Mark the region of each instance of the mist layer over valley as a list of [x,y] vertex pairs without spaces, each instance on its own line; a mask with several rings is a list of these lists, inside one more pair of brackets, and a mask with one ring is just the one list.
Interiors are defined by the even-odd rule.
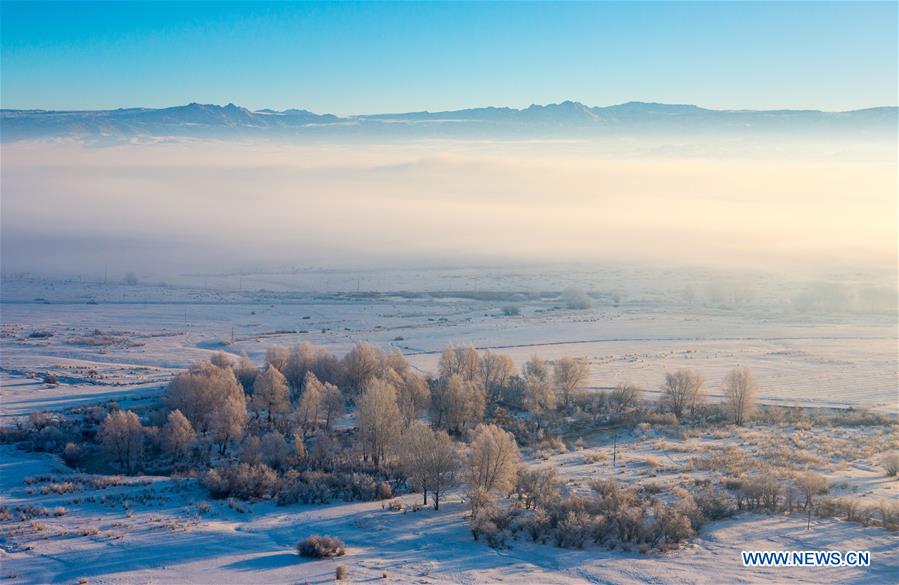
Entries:
[[810,273],[876,269],[894,273],[896,261],[895,141],[843,135],[821,138],[802,130],[785,136],[693,131],[693,127],[650,138],[635,131],[606,137],[582,137],[571,131],[569,122],[547,138],[532,128],[531,138],[444,138],[435,130],[411,140],[334,137],[319,140],[215,139],[142,136],[105,143],[71,137],[3,143],[2,255],[4,271],[96,276],[134,272],[149,279],[170,280],[183,273],[245,272],[317,267],[477,266],[609,261],[667,266],[684,265]]

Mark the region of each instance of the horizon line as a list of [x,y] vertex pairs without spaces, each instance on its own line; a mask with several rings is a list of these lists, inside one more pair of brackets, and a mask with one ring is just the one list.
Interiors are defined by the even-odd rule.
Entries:
[[204,103],[193,101],[186,103],[158,107],[138,106],[121,106],[113,108],[79,109],[51,109],[35,107],[0,107],[0,112],[86,113],[94,113],[124,111],[156,111],[194,106],[209,107],[224,109],[230,107],[241,109],[253,113],[283,113],[291,111],[303,111],[322,116],[329,115],[348,118],[368,116],[408,114],[434,114],[493,109],[498,110],[525,111],[532,108],[543,108],[568,104],[575,106],[582,106],[589,109],[604,109],[632,105],[679,107],[688,107],[707,111],[736,113],[743,112],[810,112],[840,114],[880,109],[899,109],[899,104],[881,105],[842,110],[827,110],[812,108],[775,108],[765,109],[743,108],[713,108],[690,103],[678,103],[632,100],[604,105],[588,105],[581,101],[569,99],[557,102],[551,102],[543,104],[533,103],[525,107],[502,106],[492,105],[468,107],[455,109],[440,109],[436,110],[422,109],[403,111],[389,111],[368,113],[336,114],[329,112],[317,112],[301,107],[289,107],[279,110],[269,107],[253,109],[230,102],[223,105],[219,103]]

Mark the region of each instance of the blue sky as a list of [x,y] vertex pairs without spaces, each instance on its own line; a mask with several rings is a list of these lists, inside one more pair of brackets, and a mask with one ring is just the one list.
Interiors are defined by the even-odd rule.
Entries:
[[897,3],[863,3],[773,2],[445,4],[267,3],[1,3],[2,12],[2,65],[0,93],[3,108],[94,109],[137,106],[158,107],[192,102],[240,104],[254,109],[297,107],[340,114],[452,109],[488,105],[524,106],[573,99],[597,106],[633,100],[689,103],[722,108],[813,108],[836,110],[897,104]]

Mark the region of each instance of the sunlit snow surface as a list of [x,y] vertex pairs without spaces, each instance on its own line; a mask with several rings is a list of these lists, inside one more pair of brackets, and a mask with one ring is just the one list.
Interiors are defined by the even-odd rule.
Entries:
[[[752,302],[684,301],[681,282],[662,288],[651,278],[616,287],[614,276],[594,279],[586,275],[447,270],[435,273],[329,273],[185,278],[174,286],[118,284],[19,277],[4,280],[0,345],[0,402],[4,425],[33,410],[58,409],[112,399],[125,408],[153,401],[173,374],[214,351],[245,352],[258,364],[269,344],[308,340],[342,354],[358,339],[401,349],[420,370],[434,372],[438,353],[447,342],[501,348],[520,363],[536,352],[549,360],[566,354],[590,360],[592,389],[607,388],[627,379],[655,392],[666,370],[691,366],[704,374],[713,399],[727,369],[747,364],[759,378],[763,401],[788,405],[872,408],[891,415],[896,409],[896,323],[890,314],[798,312],[790,304],[795,291],[757,281]],[[352,582],[455,583],[889,583],[899,572],[895,534],[838,520],[813,520],[810,532],[801,517],[743,515],[708,525],[683,549],[666,553],[609,550],[594,546],[575,551],[516,540],[509,549],[495,550],[471,539],[461,492],[452,492],[440,511],[390,512],[378,502],[279,507],[270,502],[251,504],[252,513],[239,513],[192,482],[149,477],[149,483],[62,494],[41,493],[41,483],[25,484],[25,478],[53,474],[58,482],[73,474],[53,455],[25,453],[7,445],[0,450],[0,501],[3,505],[66,506],[66,516],[41,518],[2,540],[0,575],[15,583],[331,583],[338,563],[349,566]],[[893,441],[889,427],[788,429],[767,427],[704,433],[677,441],[678,451],[656,430],[637,430],[620,440],[618,477],[621,481],[660,484],[681,479],[686,459],[732,445],[763,450],[795,439],[836,454]],[[738,555],[743,550],[798,549],[871,550],[874,564],[868,569],[744,569]],[[851,494],[870,504],[898,497],[895,480],[888,480],[873,457],[831,464],[825,472],[836,496]],[[571,490],[585,489],[592,478],[609,476],[611,445],[601,436],[589,436],[584,449],[525,458],[530,464],[555,466]],[[332,534],[347,542],[348,555],[338,560],[307,561],[294,554],[292,545],[309,534]],[[593,309],[568,311],[556,293],[571,283],[596,292]],[[53,388],[34,378],[55,372],[62,382]],[[519,306],[521,316],[504,316],[502,307]],[[16,522],[1,522],[0,528],[11,530]],[[486,291],[506,291],[490,299]],[[402,496],[410,504],[420,496]]]
[[[896,319],[892,314],[800,312],[793,308],[793,291],[761,280],[743,286],[753,287],[753,301],[735,303],[696,300],[686,303],[677,282],[667,292],[648,277],[645,283],[631,279],[624,290],[612,274],[601,275],[524,271],[444,271],[426,272],[340,273],[336,272],[188,278],[195,284],[179,286],[105,284],[81,280],[51,281],[35,278],[6,279],[3,290],[0,366],[9,373],[55,373],[67,382],[93,381],[84,393],[120,391],[126,385],[164,383],[174,372],[219,350],[247,354],[258,364],[270,344],[293,344],[306,339],[342,355],[358,339],[400,349],[421,370],[434,373],[439,350],[448,342],[501,349],[520,363],[537,353],[550,360],[565,355],[588,358],[591,367],[590,387],[604,389],[628,380],[654,392],[668,369],[691,367],[704,374],[708,393],[714,398],[727,371],[738,365],[750,366],[759,381],[761,398],[770,403],[869,408],[894,413],[897,399]],[[598,291],[591,310],[569,311],[558,295],[560,281]],[[34,399],[32,389],[4,384],[3,415],[11,415],[29,407],[17,401]],[[520,316],[504,316],[501,308],[519,306]],[[35,391],[49,398],[65,390]],[[32,337],[49,332],[53,337]]]

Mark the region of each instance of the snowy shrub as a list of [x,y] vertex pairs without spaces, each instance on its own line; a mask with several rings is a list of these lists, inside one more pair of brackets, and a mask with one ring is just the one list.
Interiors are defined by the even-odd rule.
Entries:
[[305,504],[327,503],[331,500],[333,492],[333,476],[322,472],[306,472],[300,473],[293,469],[285,474],[278,488],[277,502],[280,507],[301,502]]
[[672,412],[646,412],[642,417],[643,421],[657,427],[670,427],[677,426],[677,416]]
[[247,514],[252,513],[252,507],[248,504],[232,497],[228,497],[227,504],[230,509],[234,510],[239,513],[243,514]]
[[886,455],[883,460],[883,466],[888,476],[893,477],[897,476],[899,473],[899,453],[893,452]]
[[651,542],[662,550],[666,550],[693,536],[694,532],[689,518],[676,508],[659,503],[653,508],[654,518],[654,523],[650,531]]
[[556,471],[552,468],[536,469],[521,468],[518,473],[515,491],[517,492],[519,501],[523,502],[525,509],[541,507],[546,507],[559,499],[561,482]]
[[376,490],[376,498],[379,500],[387,500],[393,498],[393,490],[390,484],[386,481],[382,481],[377,483]]
[[571,511],[559,522],[556,529],[555,542],[556,546],[563,548],[582,548],[588,537],[592,533],[593,519],[586,511],[575,512]]
[[473,510],[469,525],[474,540],[482,540],[493,548],[505,548],[507,536],[506,529],[510,526],[513,517],[509,512],[492,503],[480,505]]
[[262,462],[276,470],[282,470],[289,465],[292,455],[291,447],[287,442],[283,435],[276,431],[271,431],[262,437],[260,448]]
[[42,330],[36,330],[28,333],[28,338],[33,339],[42,339],[54,337],[54,333],[52,331]]
[[296,546],[297,551],[301,556],[313,558],[325,558],[339,556],[343,556],[345,553],[344,543],[338,538],[327,536],[312,535],[303,540],[299,541]]
[[609,394],[609,401],[613,406],[615,410],[619,414],[629,409],[636,408],[640,401],[642,390],[639,386],[631,383],[621,383]]
[[484,541],[492,548],[502,548],[505,544],[505,536],[492,520],[484,514],[476,513],[472,518],[470,522],[470,529],[475,540],[479,540],[483,537]]
[[658,457],[653,456],[649,455],[643,458],[643,463],[649,467],[654,469],[663,466],[663,461]]
[[737,493],[737,499],[738,507],[745,507],[750,510],[756,511],[761,510],[772,512],[776,511],[778,502],[783,489],[779,482],[772,477],[766,475],[751,478],[742,484]]
[[544,510],[539,509],[526,512],[517,517],[514,522],[516,532],[521,531],[525,533],[534,542],[546,543],[547,535],[551,525],[551,520],[548,514]]
[[814,511],[817,516],[825,518],[831,518],[836,516],[840,507],[839,501],[830,497],[820,498],[816,505]]
[[77,467],[81,459],[81,449],[79,445],[70,441],[65,447],[62,454],[62,458],[66,465],[73,468]]
[[881,500],[878,506],[878,510],[881,520],[881,524],[883,528],[894,532],[899,531],[899,503],[892,501]]
[[188,420],[178,409],[172,411],[168,414],[160,435],[160,445],[163,451],[172,457],[173,461],[180,462],[186,455],[196,439],[196,434],[192,426]]
[[692,494],[683,489],[675,488],[674,493],[680,498],[674,507],[677,512],[685,517],[689,520],[690,527],[694,530],[698,530],[706,523],[707,519],[700,509]]
[[99,431],[99,435],[104,451],[128,474],[134,473],[140,465],[143,458],[145,433],[138,416],[134,412],[117,410],[108,414],[101,425]]
[[636,542],[641,534],[643,521],[645,513],[643,509],[637,506],[623,505],[616,511],[614,515],[609,517],[609,526],[611,530],[620,542]]
[[233,496],[241,499],[258,498],[263,498],[271,496],[277,483],[277,476],[273,470],[264,464],[256,465],[250,465],[246,463],[233,464],[229,463],[208,471],[203,479],[203,485],[209,490],[211,497],[219,499]]
[[583,454],[583,459],[585,464],[592,464],[607,461],[609,457],[605,454],[600,452],[593,452],[585,451]]
[[707,520],[712,521],[727,518],[733,515],[735,508],[734,500],[726,493],[719,491],[715,491],[709,487],[693,494],[693,498],[699,510]]

